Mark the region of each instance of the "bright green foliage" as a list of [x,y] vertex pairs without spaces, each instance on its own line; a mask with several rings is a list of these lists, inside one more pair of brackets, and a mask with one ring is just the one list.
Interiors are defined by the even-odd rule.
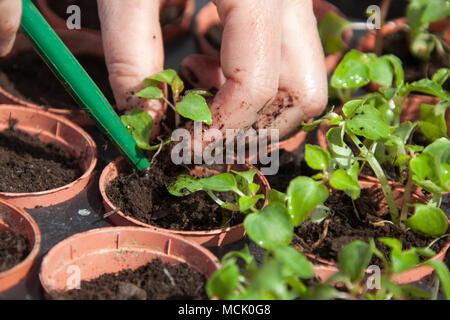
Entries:
[[306,177],[297,177],[290,182],[287,192],[287,208],[292,222],[294,226],[298,227],[317,206],[322,204],[328,197],[329,194],[327,188],[322,184],[313,180],[313,179]]
[[127,114],[120,117],[123,123],[127,128],[135,140],[138,147],[142,149],[147,150],[151,149],[149,142],[150,135],[153,127],[153,119],[146,111],[136,109]]
[[327,54],[333,54],[344,51],[347,46],[343,40],[343,34],[345,30],[349,28],[350,22],[336,14],[337,13],[329,12],[319,23],[319,34],[322,41],[324,45],[325,50]]

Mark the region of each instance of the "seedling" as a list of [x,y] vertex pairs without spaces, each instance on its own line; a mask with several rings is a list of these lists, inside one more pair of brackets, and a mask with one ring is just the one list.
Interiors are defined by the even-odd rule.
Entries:
[[[410,51],[412,55],[422,60],[428,61],[434,49],[440,55],[447,58],[447,62],[450,57],[448,44],[443,40],[441,35],[429,31],[429,27],[431,23],[450,17],[450,2],[447,0],[410,0],[406,13],[408,19],[408,23],[405,27],[409,35]],[[341,52],[346,49],[346,45],[343,40],[343,34],[345,30],[352,29],[362,29],[366,28],[366,24],[353,23],[341,17],[334,13],[329,13],[319,24],[319,32],[325,48],[326,52],[330,54]],[[381,56],[383,48],[383,39],[380,28],[376,32],[375,52],[377,56]],[[392,0],[384,0],[381,5],[380,16],[381,23],[384,23]]]
[[[398,127],[400,123],[400,117],[407,98],[413,93],[420,93],[436,97],[439,101],[436,106],[421,105],[419,126],[422,132],[429,141],[433,141],[439,138],[447,136],[447,127],[445,117],[446,110],[450,105],[450,95],[442,87],[450,75],[450,69],[444,68],[437,71],[431,79],[423,79],[410,83],[404,83],[404,73],[401,61],[393,55],[386,55],[378,58],[373,54],[363,53],[352,49],[343,59],[336,69],[331,79],[331,86],[337,93],[342,103],[350,101],[352,93],[372,81],[385,86],[378,92],[365,95],[360,98],[378,109],[383,115],[388,124]],[[327,120],[323,117],[304,128],[314,128],[319,122]]]
[[[391,215],[391,220],[403,230],[410,228],[414,231],[430,237],[439,237],[446,233],[448,224],[445,214],[439,207],[442,199],[442,192],[447,192],[450,184],[450,141],[446,138],[439,138],[426,147],[411,145],[411,137],[418,123],[404,122],[397,125],[390,124],[382,113],[376,107],[364,100],[353,100],[343,106],[343,116],[331,112],[324,117],[331,127],[327,133],[327,142],[330,153],[321,147],[306,145],[305,159],[312,168],[321,168],[323,172],[314,178],[338,190],[343,190],[354,200],[360,196],[360,186],[358,180],[360,170],[364,165],[368,164],[376,175],[380,184]],[[390,184],[381,165],[385,162],[389,162],[397,167],[406,179],[403,204],[400,211],[397,207]],[[420,187],[433,195],[432,200],[427,205],[421,204],[414,204],[415,212],[412,217],[408,217],[413,185]],[[357,151],[356,156],[348,145],[346,141],[351,141]]]
[[[338,283],[342,284],[345,288],[354,298],[372,300],[405,299],[428,299],[432,298],[432,294],[415,286],[409,285],[398,285],[393,282],[393,277],[401,273],[420,266],[430,266],[435,270],[441,282],[442,287],[447,299],[450,299],[450,274],[448,269],[443,262],[435,260],[428,260],[424,262],[420,262],[422,257],[426,259],[433,257],[436,253],[428,248],[416,248],[412,247],[407,250],[402,250],[402,244],[399,240],[392,238],[380,238],[378,241],[389,247],[391,252],[387,258],[381,251],[377,249],[373,238],[368,244],[361,241],[355,241],[348,244],[342,249],[338,257],[339,271],[327,280],[328,284]],[[383,264],[383,272],[378,274],[374,273],[367,278],[366,271],[373,256],[378,257]]]
[[[188,90],[184,92],[184,83],[174,70],[168,69],[144,79],[144,89],[140,91],[136,94],[139,98],[164,101],[169,106],[173,109],[176,115],[176,128],[179,125],[181,116],[194,121],[204,122],[208,125],[212,125],[212,116],[204,97],[211,95],[208,91],[201,89]],[[157,150],[164,144],[170,143],[171,139],[152,147],[149,143],[150,136],[153,128],[153,119],[145,110],[135,109],[128,114],[121,116],[122,121],[137,142],[138,147],[144,150]],[[163,85],[167,85],[171,88],[171,92],[173,97],[173,102],[166,98],[163,92],[160,88]]]
[[450,58],[449,48],[447,44],[443,41],[441,36],[430,32],[429,27],[431,23],[450,17],[450,2],[447,0],[411,0],[408,6],[406,14],[408,21],[408,29],[410,37],[410,50],[413,55],[419,59],[427,61],[430,59],[431,55],[434,50],[440,55],[445,56],[448,62]]

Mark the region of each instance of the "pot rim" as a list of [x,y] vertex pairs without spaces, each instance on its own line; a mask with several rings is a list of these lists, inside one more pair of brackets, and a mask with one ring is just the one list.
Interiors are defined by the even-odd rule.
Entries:
[[[25,219],[26,223],[30,225],[33,231],[34,237],[34,242],[32,245],[32,250],[28,254],[25,259],[13,267],[0,273],[0,280],[12,276],[16,273],[21,269],[26,268],[28,264],[31,267],[36,259],[41,247],[42,238],[40,230],[37,224],[30,214],[19,208],[11,204],[4,200],[0,199],[0,206],[5,206],[10,210],[14,211],[18,214]],[[19,281],[27,276],[25,275],[19,279]]]
[[11,197],[17,197],[33,195],[41,196],[42,195],[46,195],[58,192],[62,190],[68,189],[81,180],[89,179],[93,172],[97,164],[98,159],[97,156],[97,148],[96,144],[92,138],[80,127],[69,120],[63,117],[59,116],[40,110],[34,109],[30,109],[24,106],[12,105],[0,105],[1,108],[8,108],[17,109],[23,112],[31,112],[39,115],[45,117],[49,118],[57,122],[61,122],[65,125],[71,128],[77,132],[84,138],[88,145],[92,150],[92,160],[88,167],[80,177],[68,184],[60,187],[44,191],[37,192],[23,193],[0,192],[0,195]]
[[[75,241],[81,238],[84,238],[93,234],[114,233],[120,233],[122,231],[127,231],[135,233],[151,234],[168,239],[169,241],[174,240],[180,243],[181,242],[187,246],[194,248],[206,256],[213,264],[216,270],[220,268],[221,266],[219,259],[211,252],[206,248],[194,242],[187,240],[181,236],[153,229],[134,226],[115,226],[113,227],[99,228],[93,229],[72,235],[58,243],[50,249],[42,260],[39,273],[39,279],[42,286],[47,293],[51,293],[50,285],[45,277],[54,266],[49,261],[53,255],[56,255],[60,249],[71,245],[71,242]],[[175,254],[168,252],[165,255],[177,257]],[[191,267],[196,270],[188,261],[184,261]],[[207,278],[207,275],[197,270],[197,271],[201,273]]]
[[[132,217],[126,215],[120,210],[116,213],[122,217],[138,226],[173,234],[188,236],[213,236],[228,232],[237,229],[243,228],[243,222],[239,224],[229,227],[220,229],[188,231],[168,229],[159,227],[149,224],[140,221]],[[118,164],[126,160],[122,157],[120,157],[114,161],[108,164],[103,170],[99,180],[99,184],[100,192],[104,202],[113,210],[117,209],[116,207],[108,197],[106,193],[107,174],[113,170],[118,170]],[[267,194],[270,189],[270,187],[266,179],[257,168],[250,164],[246,162],[245,167],[246,165],[249,169],[253,169],[257,170],[257,174],[261,180],[262,186],[266,188],[265,193],[266,200],[264,206],[268,205],[267,204]],[[231,165],[227,165],[229,169]]]

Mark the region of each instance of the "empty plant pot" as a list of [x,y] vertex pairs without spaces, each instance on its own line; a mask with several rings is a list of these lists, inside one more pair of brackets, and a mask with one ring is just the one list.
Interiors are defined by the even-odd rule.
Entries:
[[[108,217],[115,225],[124,226],[137,226],[149,228],[171,234],[179,235],[187,239],[207,247],[222,246],[235,242],[241,239],[245,236],[245,230],[242,223],[223,229],[219,229],[203,231],[187,231],[167,229],[154,226],[140,221],[123,213],[119,210]],[[108,197],[106,191],[107,186],[118,176],[120,172],[126,169],[128,165],[124,158],[119,158],[114,162],[110,163],[102,172],[99,183],[100,190],[103,200],[104,207],[107,213],[117,210],[115,206]],[[268,191],[270,187],[265,177],[258,171],[255,180],[261,187],[260,192],[266,195],[266,200]],[[222,165],[226,167],[225,172],[230,172],[230,170],[245,171],[256,168],[250,165]],[[204,172],[202,166],[197,166],[190,173],[194,175],[201,176]],[[212,173],[220,173],[218,172],[209,172]]]
[[[306,252],[299,244],[295,244],[295,246],[299,251],[304,253],[314,264],[314,268],[313,269],[317,278],[321,279],[322,281],[326,281],[330,276],[338,272],[338,268],[337,263],[323,259],[314,254]],[[405,284],[417,281],[431,274],[433,270],[430,266],[420,266],[396,275],[393,277],[393,281],[398,284]],[[434,260],[443,261],[450,246],[450,241],[447,241],[435,256],[429,260]],[[393,190],[394,198],[398,207],[401,207],[403,200],[404,189],[400,188],[394,188]],[[411,202],[414,203],[426,203],[426,200],[413,191]],[[379,184],[369,181],[360,180],[360,184],[362,188],[368,188],[379,185]],[[387,204],[384,199],[381,203],[381,207],[387,209]]]
[[78,159],[82,175],[74,181],[64,186],[50,190],[30,193],[16,193],[0,192],[0,199],[8,200],[11,203],[21,208],[34,208],[38,206],[46,207],[58,204],[73,198],[85,189],[91,178],[97,162],[97,151],[96,144],[88,134],[80,128],[65,118],[54,115],[50,113],[21,106],[9,105],[0,105],[0,131],[10,128],[11,122],[11,118],[15,120],[14,128],[32,135],[37,135],[40,140],[45,143],[56,143],[73,156]]
[[[25,97],[14,87],[14,83],[10,83],[0,69],[0,103],[9,104],[19,104],[32,109],[41,110],[45,110],[53,114],[64,117],[81,126],[90,125],[94,124],[93,120],[88,116],[86,112],[79,107],[75,101],[70,99],[68,92],[64,99],[73,104],[73,110],[63,106],[62,101],[60,105],[56,105],[58,102],[47,103],[39,104],[39,102],[33,101],[27,97]],[[100,36],[82,31],[60,30],[55,30],[73,54],[78,56],[83,55],[92,56],[96,58],[103,59],[103,51]],[[30,41],[24,35],[20,34],[17,37],[13,50],[5,59],[9,59],[21,54],[34,51]],[[57,78],[51,76],[51,79],[42,79],[42,76],[34,78],[36,82],[43,81],[53,81],[59,86]],[[103,84],[103,90],[110,90],[109,86],[108,77],[105,77],[107,83]],[[62,100],[61,94],[51,98],[55,100]],[[108,96],[112,96],[112,92],[108,92]],[[22,77],[26,77],[24,74]],[[63,94],[66,95],[65,91]]]
[[52,248],[44,258],[41,265],[40,278],[41,283],[46,293],[63,292],[71,288],[73,272],[77,271],[80,281],[88,281],[108,273],[114,273],[127,269],[134,270],[144,265],[159,257],[163,262],[172,264],[185,263],[208,278],[220,267],[220,263],[214,255],[206,249],[179,236],[145,228],[133,227],[111,227],[92,230],[74,235],[62,241]]
[[[219,58],[220,52],[220,46],[223,28],[221,25],[220,19],[215,4],[210,2],[202,8],[196,17],[196,29],[195,34],[198,45],[201,52],[212,57]],[[333,12],[343,17],[344,16],[340,10],[327,1],[321,0],[313,0],[313,7],[314,13],[318,21],[319,21],[329,13]],[[327,55],[325,61],[328,75],[330,76],[344,55],[344,51],[336,54]],[[344,33],[344,41],[349,44],[353,35],[353,31],[349,30]]]
[[25,259],[11,268],[0,273],[0,292],[6,291],[14,286],[27,276],[35,261],[40,249],[41,243],[41,233],[36,223],[29,214],[3,200],[0,200],[0,232],[4,232],[6,230],[13,233],[23,235],[26,239],[28,243],[29,252]]
[[[69,18],[70,14],[66,13],[66,8],[71,5],[76,5],[80,6],[81,12],[81,23],[82,31],[101,37],[100,25],[100,21],[98,17],[98,10],[96,5],[91,5],[96,1],[86,0],[71,0],[67,1],[57,0],[37,0],[39,9],[50,25],[54,28],[67,28],[65,17]],[[162,21],[162,33],[164,42],[168,42],[189,30],[195,9],[195,0],[166,0],[163,6],[160,17]],[[54,5],[63,6],[57,10],[62,12],[57,13],[53,8]],[[172,17],[174,12],[179,16]],[[164,22],[166,16],[170,19]],[[88,14],[82,15],[88,10]],[[88,22],[83,22],[85,18]]]

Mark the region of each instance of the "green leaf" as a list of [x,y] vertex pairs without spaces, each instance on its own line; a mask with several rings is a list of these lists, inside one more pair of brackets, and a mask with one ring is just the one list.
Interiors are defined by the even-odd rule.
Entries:
[[369,69],[369,77],[373,82],[389,87],[392,85],[393,79],[393,71],[390,63],[387,59],[383,58],[379,59],[371,59],[367,65]]
[[346,169],[346,170],[350,168],[354,162],[354,156],[352,151],[350,147],[345,143],[343,138],[344,128],[342,127],[336,127],[330,129],[327,133],[327,141],[328,147],[333,158],[341,169]]
[[285,194],[274,189],[270,189],[268,192],[268,199],[269,203],[278,203],[282,205],[284,205],[286,201],[287,197],[286,194]]
[[282,266],[275,260],[270,260],[262,265],[258,271],[254,276],[251,282],[248,287],[249,292],[257,293],[253,296],[259,296],[262,300],[271,299],[284,300],[290,298],[288,289],[286,284],[282,277]]
[[281,246],[287,245],[291,242],[293,235],[293,228],[285,208],[279,204],[276,203],[267,205],[260,213],[253,213],[247,216],[244,221],[244,226],[249,236],[255,243],[263,248],[270,250],[273,250]]
[[249,187],[249,192],[250,190],[251,194],[255,195],[259,190],[261,186],[259,184],[255,183],[250,183],[248,187]]
[[414,158],[410,161],[410,167],[413,173],[419,181],[420,180],[424,180],[432,173],[433,169],[433,165],[435,161],[433,156],[431,154],[427,153],[423,153],[418,156]]
[[136,96],[140,97],[140,98],[157,100],[165,98],[163,93],[160,89],[156,87],[150,86],[151,87],[147,87],[137,93],[136,92]]
[[438,21],[447,17],[450,15],[450,5],[448,0],[411,0],[409,5],[408,5],[406,13],[410,26],[414,29],[424,30],[427,29],[430,23]]
[[197,94],[192,93],[188,93],[181,102],[177,103],[176,108],[177,112],[182,116],[189,119],[196,121],[200,121],[210,125],[212,124],[212,117],[211,112],[204,98]]
[[406,87],[409,93],[410,92],[417,92],[422,93],[440,98],[441,99],[446,99],[447,94],[446,93],[439,84],[436,83],[429,79],[422,79],[420,80],[407,85]]
[[306,298],[308,300],[333,300],[339,297],[339,291],[330,285],[320,283],[311,289],[309,291]]
[[177,75],[176,71],[172,69],[168,69],[149,77],[144,80],[147,81],[151,80],[166,83],[171,85],[174,80],[174,79]]
[[450,75],[450,69],[448,68],[441,68],[433,75],[432,80],[434,82],[441,86],[445,85],[444,84],[448,79]]
[[275,259],[279,262],[283,264],[283,271],[285,277],[290,276],[296,276],[302,279],[309,279],[314,278],[313,265],[304,255],[294,248],[290,246],[285,246],[275,249],[274,254]]
[[[388,60],[391,65],[394,71],[395,77],[395,83],[397,88],[399,88],[404,82],[404,70],[402,64],[402,62],[397,56],[389,54],[381,57],[381,59]],[[392,85],[390,83],[388,86]]]
[[443,137],[447,137],[447,128],[445,116],[445,112],[437,115],[435,113],[435,106],[424,104],[420,105],[420,120],[422,120],[420,127],[422,134],[426,137],[428,141],[434,141],[438,139]]
[[191,93],[197,94],[204,97],[213,97],[213,94],[210,92],[204,89],[196,88],[197,89],[188,90],[187,89],[186,94]]
[[395,238],[391,238],[383,237],[378,239],[381,242],[385,244],[394,251],[396,251],[401,252],[402,248],[402,244],[401,241]]
[[324,44],[324,47],[327,54],[334,54],[345,50],[347,46],[343,40],[343,34],[346,29],[350,26],[350,22],[335,13],[331,12],[324,17],[323,17],[319,23],[319,34],[321,39]]
[[331,85],[335,88],[341,89],[354,88],[358,88],[362,87],[366,85],[370,82],[369,75],[369,71],[366,65],[370,60],[370,56],[356,50],[350,50],[344,57],[337,67],[331,79]]
[[241,172],[233,170],[230,171],[237,175],[243,177],[248,183],[248,184],[252,183],[257,172],[258,171],[254,169],[250,169],[252,170]]
[[348,127],[353,133],[357,135],[362,136],[375,141],[381,138],[387,137],[390,133],[390,129],[383,116],[377,109],[373,107],[368,105],[364,105],[359,108],[356,114],[352,119],[348,121]]
[[335,189],[345,191],[350,195],[353,200],[359,199],[361,189],[357,178],[352,177],[349,173],[341,169],[337,169],[333,174],[330,180],[330,185]]
[[222,192],[233,191],[240,194],[240,190],[238,189],[236,180],[234,176],[230,173],[223,173],[198,180],[204,189],[212,190],[213,191]]
[[135,140],[138,147],[142,149],[151,149],[151,146],[149,145],[149,141],[153,126],[153,119],[145,110],[134,109],[128,114],[121,116],[122,123],[125,125]]
[[239,207],[241,212],[245,212],[251,208],[256,205],[256,204],[259,200],[264,199],[264,195],[260,194],[252,197],[244,196],[239,198]]
[[405,286],[400,286],[400,288],[402,292],[403,297],[407,300],[420,300],[429,299],[433,296],[427,291],[411,285],[403,285]]
[[326,187],[310,178],[306,177],[297,177],[290,182],[287,192],[288,212],[292,222],[296,227],[300,225],[312,210],[314,210],[317,206],[322,204],[328,197],[329,193]]
[[411,251],[397,252],[399,251],[393,251],[391,254],[391,263],[393,271],[394,274],[398,274],[416,267],[420,260],[418,255],[415,252]]
[[343,105],[342,110],[344,114],[347,118],[351,118],[356,110],[366,101],[362,99],[356,99],[358,100],[353,100],[349,101]]
[[441,236],[446,233],[448,228],[448,224],[447,219],[445,213],[441,209],[421,204],[415,204],[415,211],[414,215],[406,220],[405,223],[406,225],[416,232],[430,237],[437,237]]
[[180,197],[186,196],[195,192],[203,190],[203,185],[199,182],[199,178],[193,176],[185,175],[180,175],[175,182],[170,184],[166,184],[167,189],[169,193],[175,196]]
[[240,274],[238,265],[233,263],[228,263],[224,265],[212,275],[208,282],[206,286],[206,292],[210,298],[216,297],[220,299],[227,299],[229,295],[233,295],[239,283],[239,278]]
[[175,76],[170,84],[171,86],[174,97],[176,100],[180,96],[184,89],[184,83],[178,75],[175,75]]
[[358,281],[362,279],[364,275],[365,271],[369,264],[372,256],[372,253],[368,244],[364,242],[360,241],[353,241],[345,246],[339,254],[338,259],[339,265],[339,269],[343,272],[349,276],[352,282]]
[[331,211],[328,207],[320,205],[315,208],[310,217],[311,222],[314,223],[318,224],[322,222],[330,213]]
[[305,159],[308,165],[313,169],[320,170],[324,170],[329,166],[331,159],[331,157],[329,153],[324,149],[318,146],[307,144],[305,147]]
[[423,264],[433,267],[440,280],[443,290],[446,296],[447,300],[450,300],[450,275],[449,271],[447,267],[443,262],[436,260],[430,260],[426,262]]

